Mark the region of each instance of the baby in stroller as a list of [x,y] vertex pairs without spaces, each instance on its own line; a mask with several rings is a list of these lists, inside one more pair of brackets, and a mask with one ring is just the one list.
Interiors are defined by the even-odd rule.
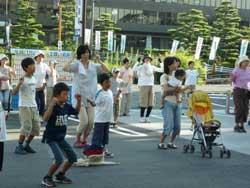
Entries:
[[[184,145],[183,149],[184,153],[191,152],[189,153],[194,153],[195,149],[193,142],[196,141],[201,145],[201,152],[203,159],[207,154],[209,158],[212,158],[212,146],[217,146],[221,147],[220,154],[221,159],[225,154],[229,159],[231,156],[231,152],[224,146],[222,137],[221,132],[221,122],[212,118],[214,117],[212,109],[212,104],[208,94],[202,91],[195,91],[190,97],[188,100],[188,110],[187,115],[191,118],[193,125],[193,135],[190,144]],[[216,138],[220,138],[221,142],[219,143],[215,142]]]

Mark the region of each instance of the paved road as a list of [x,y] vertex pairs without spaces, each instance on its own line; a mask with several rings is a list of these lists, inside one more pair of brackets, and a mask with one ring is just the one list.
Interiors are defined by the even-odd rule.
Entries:
[[[138,124],[138,117],[139,113],[137,109],[131,112],[132,116],[126,118],[122,116],[121,121],[123,123],[120,129],[112,129],[109,149],[115,153],[115,158],[111,160],[122,163],[116,166],[88,167],[74,168],[69,172],[69,175],[75,183],[71,185],[64,185],[59,187],[76,188],[84,187],[89,188],[147,188],[158,187],[181,188],[187,188],[191,187],[196,188],[224,188],[249,187],[250,183],[249,175],[250,173],[250,156],[249,133],[245,134],[237,134],[232,132],[232,116],[223,114],[223,111],[217,109],[216,113],[218,117],[222,122],[224,126],[223,133],[226,146],[234,150],[231,159],[220,159],[219,154],[217,149],[214,150],[214,159],[202,159],[198,150],[195,154],[183,154],[181,149],[163,151],[156,148],[158,143],[159,135],[162,126],[162,122],[159,110],[154,110],[152,114],[152,124]],[[13,153],[18,134],[19,123],[16,115],[12,115],[8,123],[9,140],[6,144],[4,171],[0,175],[0,188],[33,188],[40,187],[40,182],[50,163],[47,146],[40,143],[40,138],[34,141],[34,148],[38,150],[38,154],[23,156],[18,156]],[[191,122],[183,115],[182,120],[183,129],[181,137],[178,139],[177,144],[180,148],[187,142],[190,136],[189,128]],[[68,134],[68,140],[73,144],[73,136],[75,132],[76,123],[70,122]],[[78,156],[81,157],[81,150],[77,150]]]

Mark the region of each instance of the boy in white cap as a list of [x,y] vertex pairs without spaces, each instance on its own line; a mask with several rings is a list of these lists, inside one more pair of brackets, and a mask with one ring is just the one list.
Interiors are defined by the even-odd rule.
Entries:
[[115,127],[117,127],[120,108],[120,100],[121,88],[120,90],[122,79],[121,81],[118,77],[120,71],[118,70],[120,69],[114,68],[112,70],[112,76],[110,80],[111,82],[111,90],[113,94],[114,101],[113,112],[113,122],[110,124],[113,125]]
[[41,116],[42,116],[44,112],[45,108],[45,97],[46,79],[46,74],[49,75],[50,73],[50,69],[48,65],[43,62],[44,60],[45,55],[43,51],[39,50],[38,50],[35,55],[34,58],[36,63],[35,66],[35,71],[34,75],[36,79],[36,101],[38,108],[40,117]]

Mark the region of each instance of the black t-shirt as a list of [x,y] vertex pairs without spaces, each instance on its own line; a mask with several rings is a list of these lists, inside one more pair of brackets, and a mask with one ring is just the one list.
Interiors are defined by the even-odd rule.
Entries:
[[49,142],[50,141],[60,141],[64,139],[66,134],[67,126],[68,116],[73,115],[77,115],[78,113],[78,111],[72,107],[72,105],[65,103],[63,106],[55,105],[51,116],[49,120],[46,123],[46,128],[44,132],[43,139],[43,141]]

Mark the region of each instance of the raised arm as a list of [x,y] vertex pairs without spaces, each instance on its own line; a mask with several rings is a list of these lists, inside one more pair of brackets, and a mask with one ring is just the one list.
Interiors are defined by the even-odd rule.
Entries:
[[57,99],[54,97],[51,101],[49,105],[47,110],[45,112],[43,116],[43,119],[44,121],[48,121],[50,118],[53,112],[54,107],[57,103]]
[[24,77],[21,77],[19,80],[19,81],[16,87],[13,89],[12,94],[12,95],[16,95],[24,81]]
[[153,71],[156,72],[164,73],[162,72],[164,72],[163,67],[161,67],[151,66],[153,67]]
[[100,56],[101,55],[96,55],[96,60],[101,66],[101,71],[107,73],[109,72],[109,70],[107,66],[101,61]]

